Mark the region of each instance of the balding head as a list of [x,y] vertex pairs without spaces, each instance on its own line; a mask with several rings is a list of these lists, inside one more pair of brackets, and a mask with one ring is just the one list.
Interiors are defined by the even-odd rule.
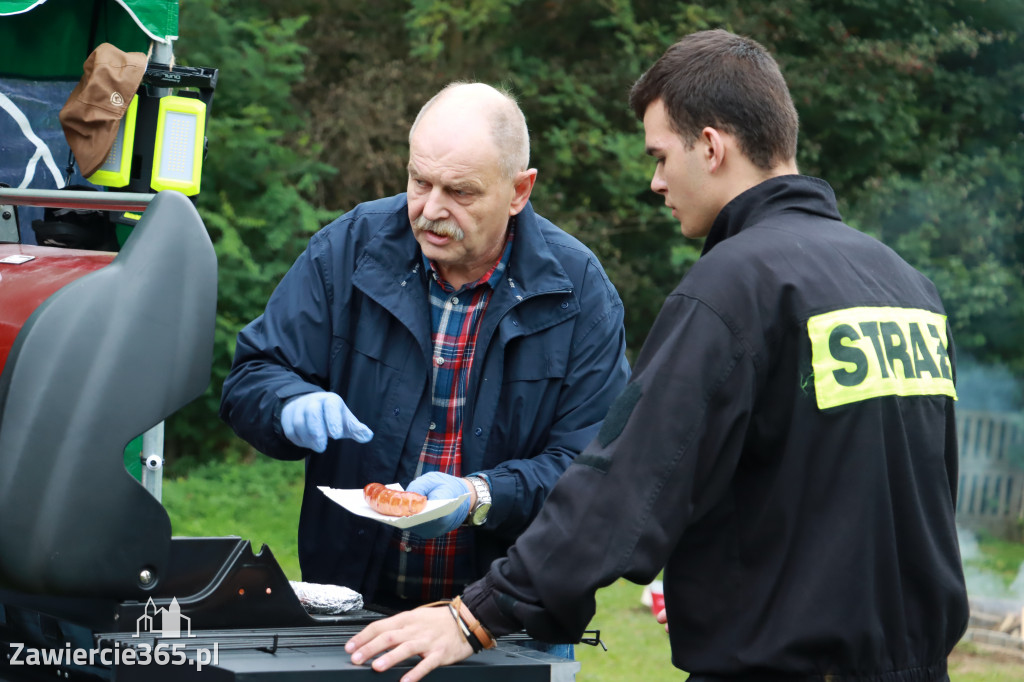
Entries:
[[525,118],[511,94],[483,83],[454,82],[442,89],[421,108],[410,130],[410,147],[418,127],[425,122],[431,125],[446,125],[451,127],[453,133],[457,133],[463,121],[469,118],[482,118],[488,122],[490,134],[498,154],[498,161],[502,176],[511,181],[529,166],[529,136]]

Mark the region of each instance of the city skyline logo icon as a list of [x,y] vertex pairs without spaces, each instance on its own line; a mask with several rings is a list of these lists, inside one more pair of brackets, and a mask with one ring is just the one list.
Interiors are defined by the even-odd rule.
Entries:
[[[184,621],[186,637],[196,637],[191,632],[191,618],[181,614],[181,610],[176,597],[172,597],[172,601],[168,607],[157,607],[154,602],[151,596],[146,603],[143,615],[137,618],[136,631],[133,637],[140,637],[144,633],[159,635],[165,638],[182,638],[182,621]],[[160,623],[160,629],[155,628],[157,619]]]

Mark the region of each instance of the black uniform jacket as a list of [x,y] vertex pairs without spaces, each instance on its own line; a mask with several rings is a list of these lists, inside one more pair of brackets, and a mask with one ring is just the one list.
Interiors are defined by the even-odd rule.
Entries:
[[952,340],[934,284],[880,242],[842,223],[831,188],[819,179],[791,175],[771,179],[737,196],[717,217],[699,260],[666,301],[639,356],[631,382],[612,407],[599,434],[562,477],[535,522],[485,578],[469,587],[464,600],[484,624],[500,634],[525,627],[534,638],[575,642],[595,615],[594,591],[622,576],[643,584],[663,570],[673,663],[700,679],[760,679],[832,676],[834,680],[931,680],[945,677],[946,656],[965,630],[968,612],[954,518],[957,473]]

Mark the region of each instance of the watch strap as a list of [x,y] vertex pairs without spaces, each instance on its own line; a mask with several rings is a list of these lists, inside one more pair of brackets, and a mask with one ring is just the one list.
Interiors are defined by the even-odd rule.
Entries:
[[[468,525],[481,525],[486,518],[486,514],[491,504],[491,497],[490,488],[487,480],[483,476],[474,476],[466,477],[473,487],[476,493],[476,500],[469,513],[467,519]],[[476,519],[479,511],[486,506],[483,519]]]

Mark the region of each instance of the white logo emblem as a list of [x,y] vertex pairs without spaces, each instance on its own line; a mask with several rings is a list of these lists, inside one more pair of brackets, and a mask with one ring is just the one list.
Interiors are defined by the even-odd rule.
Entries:
[[124,100],[121,94],[115,91],[110,95],[110,101],[112,105],[120,107],[124,105]]
[[[196,637],[191,632],[191,617],[181,615],[180,607],[175,596],[168,608],[156,608],[151,596],[147,602],[143,616],[137,619],[136,633],[132,637],[140,637],[143,632],[160,635],[165,638],[178,638],[182,637],[181,631],[182,621],[185,621],[185,637]],[[161,629],[155,629],[155,621],[158,616],[160,619]]]

